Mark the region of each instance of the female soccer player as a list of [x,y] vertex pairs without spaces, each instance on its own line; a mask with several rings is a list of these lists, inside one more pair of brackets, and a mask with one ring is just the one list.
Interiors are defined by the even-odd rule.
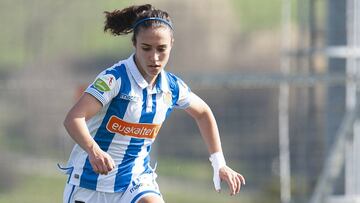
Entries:
[[105,12],[106,16],[104,31],[109,31],[114,35],[123,35],[133,32],[132,40],[135,51],[129,58],[121,61],[100,73],[67,115],[64,124],[67,131],[76,143],[70,156],[67,167],[63,168],[69,175],[64,194],[64,203],[84,202],[89,203],[103,202],[130,203],[160,203],[164,202],[156,182],[156,174],[149,164],[150,160],[149,152],[163,122],[174,108],[184,109],[196,122],[210,154],[210,158],[214,171],[213,179],[216,191],[220,191],[220,180],[226,181],[230,189],[232,195],[239,193],[241,185],[246,183],[244,177],[230,168],[226,165],[222,151],[218,129],[215,119],[208,105],[188,88],[186,84],[178,77],[164,70],[167,63],[174,40],[173,34],[174,30],[171,20],[167,12],[156,9],[150,4],[135,6],[111,12]]

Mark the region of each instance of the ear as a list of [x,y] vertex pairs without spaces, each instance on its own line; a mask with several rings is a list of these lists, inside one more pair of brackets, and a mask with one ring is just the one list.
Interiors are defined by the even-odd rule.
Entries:
[[174,42],[174,38],[172,36],[171,43],[171,47],[173,47]]
[[136,36],[133,34],[131,39],[133,44],[134,48],[136,47]]

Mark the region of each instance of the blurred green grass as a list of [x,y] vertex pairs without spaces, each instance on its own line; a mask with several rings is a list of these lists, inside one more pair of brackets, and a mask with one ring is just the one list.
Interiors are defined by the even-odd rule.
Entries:
[[20,181],[16,184],[16,188],[4,194],[0,194],[0,203],[10,203],[8,202],[17,203],[32,203],[36,202],[38,203],[57,202],[62,202],[62,194],[64,183],[66,180],[66,176],[57,175],[53,175],[49,176],[49,175],[34,174],[28,175],[22,175],[21,178],[19,176]]
[[[230,196],[225,186],[222,193],[215,192],[213,188],[211,166],[207,163],[190,160],[190,161],[170,159],[159,160],[159,164],[157,172],[159,176],[157,180],[159,184],[163,196],[166,202],[175,203],[191,202],[200,203],[232,203],[239,202],[246,203],[251,202],[252,195],[244,192],[236,196]],[[3,190],[7,192],[0,193],[0,203],[34,203],[62,202],[63,188],[68,176],[56,173],[55,168],[50,169],[45,173],[40,173],[36,171],[30,171],[18,173],[18,181],[13,189]]]
[[236,15],[242,31],[249,32],[256,31],[254,30],[259,30],[272,29],[280,26],[281,20],[281,11],[282,1],[280,0],[263,1],[241,0],[232,0],[231,2],[234,7]]
[[175,177],[179,179],[186,180],[201,181],[205,181],[209,180],[209,177],[212,177],[212,168],[210,164],[211,163],[206,160],[199,161],[197,160],[187,160],[176,158],[176,159],[168,157],[161,158],[158,162],[159,166],[157,169],[157,173],[158,173],[164,176]]

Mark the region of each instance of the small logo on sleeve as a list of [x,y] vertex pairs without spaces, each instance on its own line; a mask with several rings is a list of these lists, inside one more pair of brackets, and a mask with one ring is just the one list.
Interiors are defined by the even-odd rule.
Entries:
[[98,90],[104,92],[106,92],[112,90],[115,86],[115,80],[116,80],[114,76],[109,74],[107,75],[103,75],[97,78],[95,82],[94,83],[94,87]]

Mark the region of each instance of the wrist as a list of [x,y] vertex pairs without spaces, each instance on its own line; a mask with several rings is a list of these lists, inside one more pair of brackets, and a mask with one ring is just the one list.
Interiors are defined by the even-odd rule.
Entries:
[[98,154],[98,152],[100,148],[95,142],[93,143],[92,143],[87,146],[85,150],[87,153],[87,154],[91,156],[96,156],[94,155]]
[[216,152],[210,155],[209,161],[210,159],[212,166],[213,167],[215,171],[217,171],[221,168],[225,166],[226,166],[226,162],[223,154],[220,150],[220,152]]

